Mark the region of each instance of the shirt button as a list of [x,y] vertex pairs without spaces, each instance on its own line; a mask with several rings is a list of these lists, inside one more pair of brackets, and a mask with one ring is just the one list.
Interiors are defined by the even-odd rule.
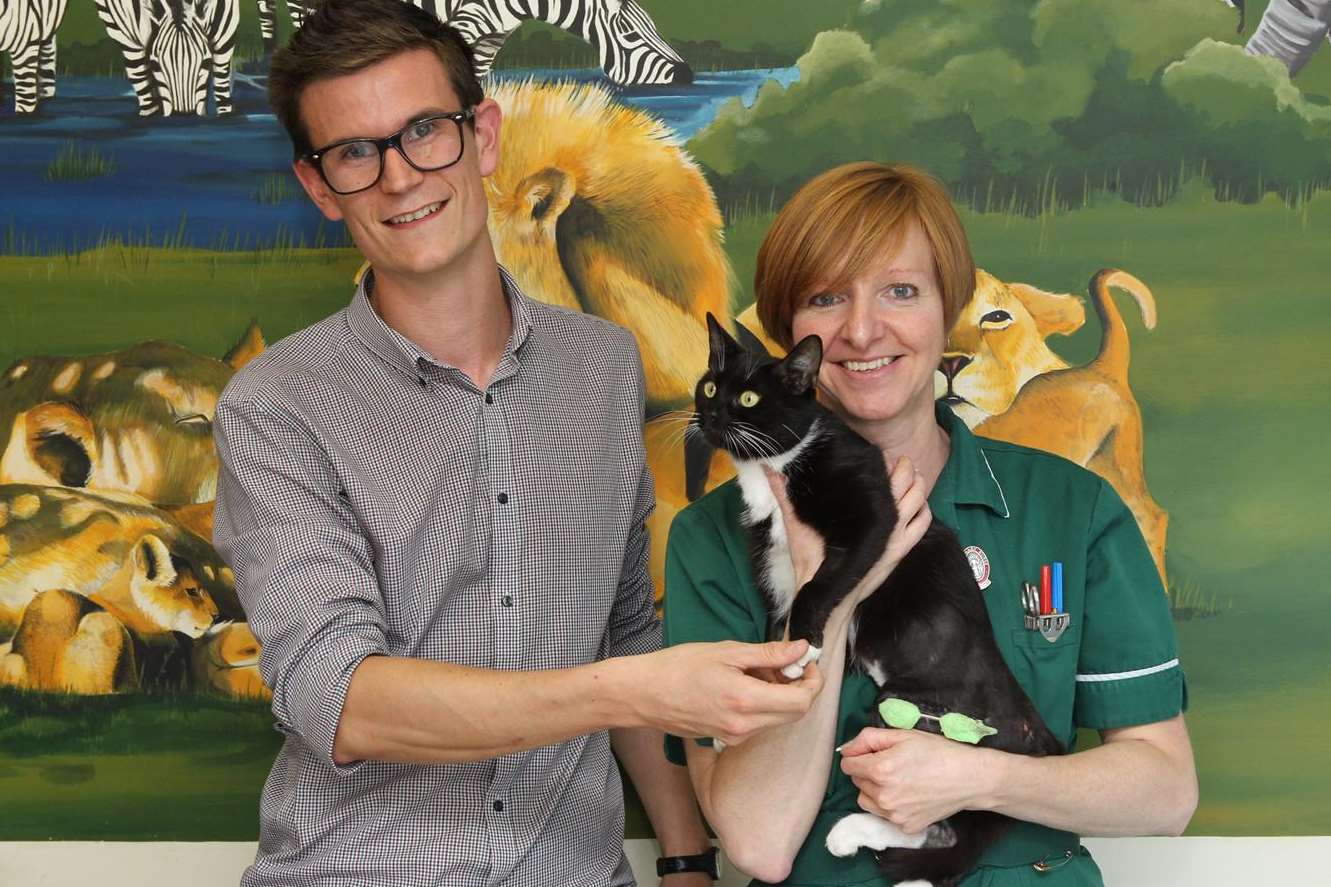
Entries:
[[493,808],[495,812],[502,812],[504,808],[503,802],[499,800],[495,800],[493,803]]
[[491,394],[487,392],[485,396],[485,400],[486,404],[493,404],[494,402],[493,398]]
[[513,599],[511,595],[504,595],[502,599],[502,605],[505,607],[511,607],[513,603]]
[[497,501],[501,504],[507,504],[509,500],[509,496],[505,493],[501,492],[497,497]]

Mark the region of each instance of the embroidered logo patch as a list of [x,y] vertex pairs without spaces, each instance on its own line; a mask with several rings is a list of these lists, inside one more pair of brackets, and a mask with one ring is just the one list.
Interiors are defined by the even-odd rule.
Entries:
[[990,586],[990,562],[985,552],[978,546],[971,545],[965,548],[964,552],[967,558],[978,586],[982,591]]

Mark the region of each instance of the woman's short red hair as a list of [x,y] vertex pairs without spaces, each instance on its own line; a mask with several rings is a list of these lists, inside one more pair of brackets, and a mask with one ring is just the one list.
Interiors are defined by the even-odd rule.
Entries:
[[943,185],[930,175],[914,167],[866,161],[847,164],[826,171],[804,185],[780,210],[758,251],[755,281],[756,311],[766,333],[785,348],[792,347],[792,321],[798,307],[818,289],[843,289],[876,263],[895,252],[912,222],[919,224],[931,244],[943,301],[945,329],[950,330],[962,307],[971,299],[975,283],[975,267],[965,231]]

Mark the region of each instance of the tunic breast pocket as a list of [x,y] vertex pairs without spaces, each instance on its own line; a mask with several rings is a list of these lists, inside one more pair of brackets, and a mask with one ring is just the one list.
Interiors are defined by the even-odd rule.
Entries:
[[1022,628],[1010,630],[1010,645],[1014,652],[1011,661],[1013,673],[1041,715],[1050,731],[1062,742],[1067,743],[1073,734],[1072,721],[1076,688],[1076,676],[1080,645],[1080,634],[1069,630],[1053,642],[1047,640],[1038,632]]

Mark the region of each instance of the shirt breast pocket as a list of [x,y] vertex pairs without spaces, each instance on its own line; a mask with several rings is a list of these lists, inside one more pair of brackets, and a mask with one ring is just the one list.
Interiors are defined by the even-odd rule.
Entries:
[[1073,734],[1072,721],[1076,689],[1076,676],[1080,645],[1080,635],[1067,630],[1057,640],[1050,642],[1037,631],[1021,628],[1011,630],[1010,645],[1013,652],[1011,664],[1014,675],[1044,720],[1046,725],[1060,741],[1066,744]]

